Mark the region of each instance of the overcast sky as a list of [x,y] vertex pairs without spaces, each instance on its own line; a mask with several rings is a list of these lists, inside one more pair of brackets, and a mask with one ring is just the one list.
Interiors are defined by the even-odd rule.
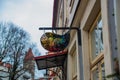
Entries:
[[45,31],[40,31],[38,28],[41,26],[51,26],[52,24],[52,20],[53,4],[53,0],[0,0],[0,21],[10,21],[22,27],[31,34],[32,40],[35,42],[37,42],[39,49],[42,54],[44,54],[44,49],[40,47],[40,37],[42,34],[40,33]]
[[[0,21],[9,21],[14,23],[20,26],[25,30],[31,34],[32,41],[35,42],[36,42],[40,52],[41,52],[43,56],[47,51],[42,48],[40,44],[40,37],[44,31],[40,31],[38,28],[41,26],[52,26],[52,22],[53,8],[53,0],[0,0]],[[43,74],[39,74],[40,76]]]

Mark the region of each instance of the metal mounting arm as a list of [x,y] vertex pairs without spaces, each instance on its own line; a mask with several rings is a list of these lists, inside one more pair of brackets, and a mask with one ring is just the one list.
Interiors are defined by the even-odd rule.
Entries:
[[77,30],[78,38],[78,44],[81,45],[81,32],[79,28],[77,27],[54,27],[56,28],[48,27],[40,27],[39,30]]

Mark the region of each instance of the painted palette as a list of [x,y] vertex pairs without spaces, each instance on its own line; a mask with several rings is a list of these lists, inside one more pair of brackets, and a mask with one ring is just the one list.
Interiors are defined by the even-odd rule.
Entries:
[[41,44],[43,47],[45,49],[52,52],[62,51],[63,50],[68,46],[70,39],[70,32],[68,31],[67,33],[63,35],[59,35],[51,32],[47,32],[41,36],[40,40]]

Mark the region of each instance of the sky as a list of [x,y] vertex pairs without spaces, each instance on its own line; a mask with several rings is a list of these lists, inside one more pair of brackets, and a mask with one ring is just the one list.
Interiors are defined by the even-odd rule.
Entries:
[[[45,32],[41,30],[39,30],[39,27],[48,27],[46,26],[50,27],[52,26],[53,4],[53,0],[0,0],[0,21],[9,21],[14,23],[19,26],[20,26],[30,34],[31,36],[32,41],[36,43],[41,54],[44,55],[47,51],[44,49],[43,48],[40,43],[40,39],[41,35]],[[43,74],[41,73],[39,73],[39,76],[43,76]]]

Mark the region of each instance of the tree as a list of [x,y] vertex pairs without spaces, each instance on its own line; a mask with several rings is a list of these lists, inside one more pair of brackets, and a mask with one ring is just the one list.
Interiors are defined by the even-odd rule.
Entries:
[[33,52],[34,54],[35,52],[34,56],[40,56],[41,54],[38,49],[37,43],[31,43],[30,49],[31,48]]
[[25,56],[26,50],[27,52],[31,45],[30,37],[28,33],[18,26],[10,22],[0,22],[0,61],[8,63],[9,63],[13,66],[8,70],[9,76],[8,74],[9,80],[16,80],[18,78],[26,71],[24,67],[23,66],[23,60]]

